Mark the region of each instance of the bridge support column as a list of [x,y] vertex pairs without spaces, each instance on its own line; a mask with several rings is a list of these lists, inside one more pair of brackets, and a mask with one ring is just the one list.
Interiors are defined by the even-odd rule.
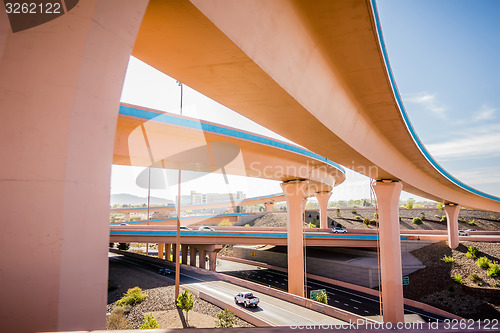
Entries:
[[318,201],[320,209],[320,228],[324,229],[328,228],[328,215],[327,217],[328,201],[332,194],[332,192],[316,192],[315,195]]
[[164,259],[164,244],[162,243],[158,243],[158,258],[163,259]]
[[209,251],[211,252],[208,252],[209,260],[209,270],[212,271],[216,271],[216,262],[217,252],[213,251]]
[[124,223],[125,222],[130,222],[130,213],[125,213]]
[[383,307],[383,312],[382,317],[384,322],[392,322],[390,323],[404,322],[404,310],[402,280],[401,248],[400,241],[399,210],[399,201],[402,184],[399,182],[387,181],[377,181],[374,186],[378,204],[379,224],[381,268],[381,288]]
[[304,297],[304,266],[303,239],[303,199],[308,185],[308,181],[301,181],[297,180],[287,182],[280,184],[285,195],[287,204],[287,250],[288,272],[288,292],[300,296]]
[[183,264],[187,264],[188,260],[187,261],[188,251],[188,245],[184,244],[182,244],[181,247],[181,263]]
[[206,268],[205,263],[206,251],[203,249],[198,248],[198,252],[199,258],[198,267],[204,269]]
[[453,249],[457,248],[459,244],[458,225],[458,217],[460,210],[460,206],[456,204],[445,204],[444,207],[447,219],[448,240],[449,248]]
[[266,212],[271,212],[273,211],[274,203],[265,203]]
[[197,250],[193,245],[189,246],[190,265],[191,266],[196,267],[196,264]]
[[173,262],[176,262],[176,248],[177,248],[176,244],[171,244],[172,252],[172,257],[171,257]]
[[167,243],[165,243],[165,260],[171,261],[171,244]]

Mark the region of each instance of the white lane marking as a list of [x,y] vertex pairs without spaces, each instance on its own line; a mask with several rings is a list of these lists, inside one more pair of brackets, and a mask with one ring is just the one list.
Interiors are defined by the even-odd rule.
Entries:
[[357,303],[362,303],[362,302],[357,300],[351,299],[350,300]]

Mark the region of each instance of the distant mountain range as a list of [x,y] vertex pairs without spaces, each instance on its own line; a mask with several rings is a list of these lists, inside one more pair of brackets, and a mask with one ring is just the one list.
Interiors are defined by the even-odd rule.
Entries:
[[[128,205],[143,205],[148,203],[147,197],[141,197],[133,195],[127,194],[111,194],[110,199],[110,206],[127,204]],[[155,197],[150,197],[150,205],[165,205],[172,204],[175,203],[171,200]]]

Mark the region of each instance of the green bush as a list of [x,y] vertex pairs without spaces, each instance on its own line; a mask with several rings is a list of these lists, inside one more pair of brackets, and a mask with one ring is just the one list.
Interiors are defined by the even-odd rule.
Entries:
[[479,275],[475,273],[471,273],[473,274],[469,275],[469,279],[474,283],[479,286],[483,285],[482,284],[482,280],[479,276]]
[[363,222],[368,228],[370,225],[370,220],[367,218],[366,217],[363,221]]
[[129,289],[128,290],[121,299],[116,302],[116,305],[120,306],[125,305],[129,305],[133,306],[139,304],[149,295],[142,293],[142,289],[138,287],[134,287]]
[[159,327],[158,323],[157,322],[152,313],[148,314],[146,314],[141,325],[140,324],[140,329],[154,329]]
[[444,203],[441,202],[437,202],[436,204],[438,209],[440,210],[444,210]]
[[463,276],[462,278],[461,274],[457,273],[454,276],[455,283],[456,282],[460,284],[463,284]]
[[496,277],[500,276],[500,268],[497,264],[497,262],[493,263],[491,263],[487,272],[487,275],[490,277]]
[[355,219],[360,220],[362,219],[361,216],[356,216]]
[[488,269],[490,266],[490,260],[486,257],[483,256],[478,259],[476,263],[477,263],[478,267],[482,268],[483,269]]
[[477,248],[473,246],[469,246],[466,255],[469,258],[476,258],[478,256],[479,252],[479,250]]
[[407,200],[406,207],[408,209],[413,209],[414,204],[415,200],[416,199],[410,198]]
[[234,326],[237,322],[235,316],[230,310],[226,309],[217,314],[218,321],[217,322],[216,327],[225,328],[230,328]]
[[357,211],[354,209],[352,209],[352,214],[355,215],[357,214]]
[[337,217],[341,217],[341,212],[339,208],[338,207],[336,211]]
[[467,223],[472,226],[477,226],[477,225],[474,219],[471,221]]
[[246,223],[248,224],[243,225],[246,227],[250,227],[250,224]]
[[446,216],[442,216],[440,220],[442,222],[447,222],[447,217]]
[[378,212],[375,212],[374,214],[374,218],[377,219],[378,219],[379,215],[378,216]]
[[441,216],[439,215],[434,215],[435,218],[440,220],[441,218]]
[[420,214],[422,215],[422,219],[425,219],[426,217],[425,212],[421,212]]
[[313,223],[309,223],[308,226],[310,228],[316,228],[316,225]]
[[446,263],[453,263],[454,261],[452,256],[448,256],[446,255],[442,258],[440,259]]
[[423,224],[422,219],[418,217],[414,217],[416,218],[413,218],[412,222],[417,225],[419,225]]
[[321,303],[328,304],[328,297],[325,291],[323,290],[321,290],[317,292],[316,297],[316,301],[317,301]]

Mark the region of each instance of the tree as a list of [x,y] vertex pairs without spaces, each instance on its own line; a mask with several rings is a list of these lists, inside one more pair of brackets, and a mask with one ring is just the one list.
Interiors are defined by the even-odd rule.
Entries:
[[217,314],[218,321],[216,326],[218,327],[225,328],[229,328],[233,327],[236,323],[236,317],[230,310],[226,309]]
[[444,210],[444,203],[441,202],[437,202],[436,204],[438,209],[440,210]]
[[410,198],[407,200],[406,207],[408,209],[412,209],[414,205],[415,200],[414,198]]
[[191,293],[187,290],[186,289],[183,293],[178,295],[177,300],[177,306],[182,310],[186,311],[186,322],[188,322],[188,312],[193,309],[194,303],[193,297]]

